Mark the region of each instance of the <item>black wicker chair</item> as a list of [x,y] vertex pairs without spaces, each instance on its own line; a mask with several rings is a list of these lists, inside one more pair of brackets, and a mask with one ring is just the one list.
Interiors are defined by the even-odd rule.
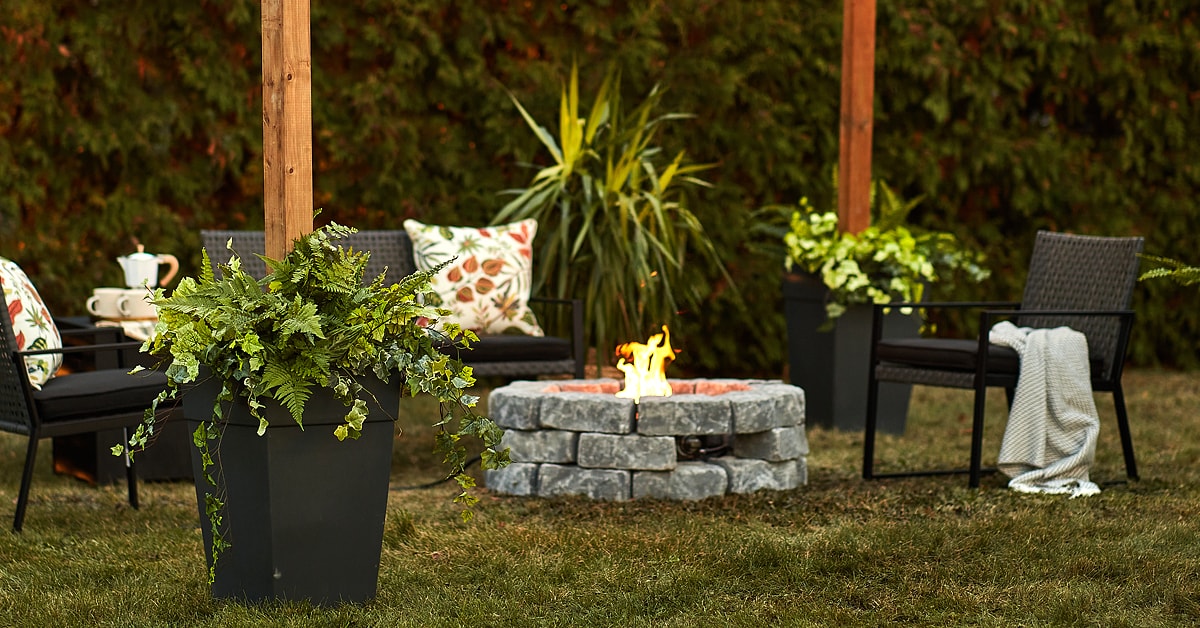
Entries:
[[[1009,318],[1020,327],[1043,328],[1066,326],[1086,334],[1093,390],[1112,392],[1127,474],[1131,480],[1138,478],[1121,383],[1124,358],[1134,315],[1129,308],[1144,239],[1137,237],[1114,238],[1075,235],[1038,231],[1021,303],[935,303],[879,305],[875,307],[868,389],[868,402],[864,442],[863,475],[865,479],[967,472],[971,488],[980,484],[984,407],[987,386],[1004,387],[1010,407],[1019,374],[1019,356],[1013,349],[988,343],[988,332],[997,321]],[[879,382],[895,382],[975,390],[970,463],[967,470],[919,471],[879,474],[874,469]],[[918,306],[930,310],[938,308],[979,308],[979,337],[972,339],[927,338],[899,340],[881,340],[881,321],[884,308],[907,305]]]
[[[151,370],[129,375],[129,368],[119,363],[122,354],[139,346],[139,342],[101,343],[33,351],[18,351],[11,322],[8,316],[0,314],[0,325],[3,329],[6,355],[0,362],[0,430],[29,437],[13,525],[14,531],[21,531],[26,510],[39,441],[44,438],[76,435],[130,427],[141,422],[144,411],[167,384],[165,373]],[[104,355],[109,360],[118,360],[117,368],[106,368],[57,376],[44,384],[40,390],[34,389],[29,382],[24,361],[24,356],[49,353]],[[136,473],[132,460],[126,458],[126,471],[129,503],[138,508]],[[8,312],[7,303],[0,291],[0,312]],[[160,412],[163,416],[171,410],[163,408]]]
[[[459,358],[473,369],[475,376],[511,379],[544,375],[567,375],[577,378],[584,378],[583,308],[581,300],[532,297],[530,303],[571,308],[572,334],[570,338],[547,336],[540,337],[507,335],[483,336],[467,350],[454,346],[444,346],[442,351]],[[342,245],[370,253],[365,275],[369,279],[375,277],[387,267],[387,280],[396,284],[415,271],[411,240],[405,230],[363,230],[339,241]],[[267,271],[265,263],[255,255],[265,251],[263,231],[236,231],[202,230],[202,241],[214,266],[228,261],[227,243],[232,242],[232,247],[241,259],[243,268],[252,275],[263,277]]]

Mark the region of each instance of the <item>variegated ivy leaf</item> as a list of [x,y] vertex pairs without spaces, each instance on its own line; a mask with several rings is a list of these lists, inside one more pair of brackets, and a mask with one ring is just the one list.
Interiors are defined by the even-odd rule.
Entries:
[[347,423],[351,429],[357,432],[362,430],[364,422],[367,417],[368,411],[365,401],[361,399],[355,399],[353,406],[346,418]]

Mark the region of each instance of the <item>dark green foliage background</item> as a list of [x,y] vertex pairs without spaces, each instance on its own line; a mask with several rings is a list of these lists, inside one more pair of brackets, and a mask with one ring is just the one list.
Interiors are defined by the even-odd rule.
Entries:
[[[631,103],[658,81],[668,88],[664,108],[699,116],[668,128],[663,147],[718,166],[705,177],[717,185],[692,201],[744,296],[744,305],[709,272],[711,299],[701,311],[688,312],[673,338],[684,350],[678,365],[695,373],[781,375],[786,335],[779,294],[782,259],[754,229],[753,209],[809,196],[819,208],[830,203],[830,168],[837,160],[842,4],[809,0],[719,1],[461,2],[356,0],[312,3],[315,190],[322,217],[361,228],[397,228],[408,216],[439,223],[486,223],[504,202],[499,191],[529,182],[524,162],[546,162],[504,91],[510,90],[538,120],[556,119],[559,85],[577,58],[586,95],[597,86],[609,61],[620,65]],[[988,252],[995,277],[985,285],[938,286],[936,297],[1017,298],[1034,232],[1042,227],[1090,234],[1144,234],[1149,252],[1198,262],[1200,115],[1200,9],[1191,1],[879,0],[874,174],[908,197],[926,195],[913,217],[924,225],[952,231]],[[262,226],[259,2],[250,0],[85,2],[62,0],[6,0],[0,26],[0,251],[28,270],[56,315],[79,314],[92,286],[120,284],[116,256],[132,251],[135,237],[151,251],[179,254],[190,273],[198,263],[199,229]],[[1200,357],[1200,293],[1164,282],[1139,285],[1133,360],[1195,367]]]

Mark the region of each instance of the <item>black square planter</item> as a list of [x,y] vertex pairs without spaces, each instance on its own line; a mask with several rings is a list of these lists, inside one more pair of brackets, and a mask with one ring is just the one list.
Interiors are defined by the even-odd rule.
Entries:
[[[205,495],[216,489],[225,503],[221,534],[231,546],[221,553],[216,565],[212,595],[251,603],[266,600],[306,600],[318,605],[367,601],[376,595],[389,483],[394,427],[391,420],[399,406],[399,382],[386,386],[377,381],[369,385],[382,407],[372,407],[359,439],[339,442],[332,432],[342,421],[348,409],[322,389],[315,392],[306,405],[303,431],[286,410],[274,403],[267,404],[270,426],[262,437],[257,434],[257,422],[242,403],[226,410],[228,422],[220,439],[210,443],[219,490],[203,481],[198,453],[193,446],[193,467],[206,555],[211,566],[212,535],[205,509]],[[221,383],[209,380],[184,394],[184,414],[192,431],[209,416]]]
[[[858,432],[865,428],[872,317],[872,306],[854,305],[833,322],[832,328],[822,329],[827,322],[826,305],[828,290],[818,276],[786,274],[782,285],[787,325],[790,382],[806,391],[806,424]],[[885,433],[900,434],[904,432],[912,386],[904,384],[881,383],[879,397],[878,430]],[[885,316],[883,337],[914,337],[919,333],[920,321],[916,316],[892,312]]]

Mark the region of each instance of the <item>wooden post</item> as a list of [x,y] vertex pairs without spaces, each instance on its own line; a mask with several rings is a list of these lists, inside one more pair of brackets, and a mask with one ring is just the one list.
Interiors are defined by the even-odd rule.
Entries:
[[267,256],[278,259],[286,255],[294,239],[313,230],[312,143],[310,9],[309,0],[262,0],[262,38],[263,128],[265,251]]
[[858,233],[870,226],[870,209],[869,192],[871,180],[871,155],[872,147],[876,4],[875,0],[844,0],[842,75],[841,79],[840,144],[838,183],[838,202],[839,227],[843,232]]

